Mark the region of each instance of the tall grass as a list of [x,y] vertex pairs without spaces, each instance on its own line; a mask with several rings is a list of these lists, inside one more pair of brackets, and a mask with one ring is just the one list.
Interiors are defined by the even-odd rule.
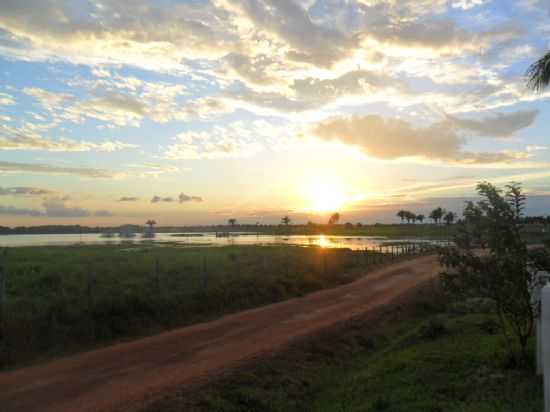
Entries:
[[155,333],[167,329],[210,319],[232,312],[282,300],[351,281],[366,272],[368,264],[364,252],[283,246],[265,247],[232,246],[216,248],[198,248],[119,245],[48,247],[26,247],[10,249],[3,262],[7,275],[7,299],[4,316],[0,325],[0,367],[17,365],[42,357],[88,348],[100,343]]

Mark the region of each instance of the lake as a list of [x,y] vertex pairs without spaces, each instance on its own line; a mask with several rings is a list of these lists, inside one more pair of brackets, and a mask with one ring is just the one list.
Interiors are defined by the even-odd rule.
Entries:
[[102,237],[101,234],[58,234],[0,235],[0,247],[35,246],[57,246],[81,244],[108,244],[131,243],[137,244],[144,243],[170,243],[193,246],[257,245],[265,245],[284,244],[306,246],[316,246],[332,248],[348,248],[354,250],[359,250],[397,242],[408,242],[438,244],[442,243],[441,241],[425,239],[402,239],[368,236],[342,236],[320,235],[291,235],[287,236],[258,234],[235,234],[229,237],[216,237],[216,233],[208,232],[202,233],[157,233],[154,239],[145,239],[138,237],[127,239],[116,236],[111,238]]

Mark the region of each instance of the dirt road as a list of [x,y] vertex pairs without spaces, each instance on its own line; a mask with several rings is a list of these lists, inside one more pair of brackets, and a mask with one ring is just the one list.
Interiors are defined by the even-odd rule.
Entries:
[[230,315],[214,321],[183,328],[146,338],[64,358],[39,365],[0,374],[0,409],[5,412],[89,412],[136,411],[180,387],[195,384],[254,358],[277,350],[291,342],[384,305],[407,291],[437,274],[440,268],[434,255],[398,263],[373,271],[366,277],[347,285],[311,294],[304,297]]

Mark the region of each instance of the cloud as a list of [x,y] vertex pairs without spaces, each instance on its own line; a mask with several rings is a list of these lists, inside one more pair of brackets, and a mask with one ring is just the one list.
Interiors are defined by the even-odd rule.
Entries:
[[350,55],[352,51],[358,44],[357,38],[349,36],[334,28],[328,27],[315,23],[304,8],[299,4],[291,0],[225,0],[218,3],[246,18],[253,26],[274,35],[278,40],[290,48],[286,55],[289,59],[304,62],[309,62],[322,67],[330,67],[336,62]]
[[92,216],[101,217],[108,217],[114,215],[109,211],[105,210],[91,211],[78,207],[72,207],[66,206],[65,200],[54,198],[45,200],[42,204],[43,210],[35,209],[28,209],[9,206],[0,206],[0,214],[5,215],[28,216],[37,217],[60,218],[79,218]]
[[93,118],[99,120],[111,123],[117,126],[125,126],[130,124],[139,125],[139,121],[144,117],[146,110],[146,105],[136,97],[130,95],[119,93],[110,93],[103,96],[79,102],[65,110],[63,117],[79,123],[83,117]]
[[37,150],[53,152],[87,152],[91,151],[104,152],[112,152],[127,149],[136,148],[136,145],[117,141],[107,141],[99,143],[71,139],[62,137],[57,139],[51,139],[45,138],[35,132],[27,125],[21,128],[15,128],[4,124],[0,126],[0,150]]
[[174,120],[186,120],[202,118],[227,112],[229,110],[221,99],[212,97],[203,97],[192,99],[182,102],[178,100],[187,94],[183,85],[160,82],[150,82],[142,81],[134,77],[124,77],[117,74],[107,79],[95,80],[70,80],[70,85],[74,87],[83,86],[92,89],[93,95],[79,100],[66,93],[59,93],[37,88],[25,89],[26,93],[35,97],[45,109],[53,115],[54,125],[63,121],[70,121],[76,123],[83,123],[88,119],[92,119],[107,123],[108,127],[139,126],[143,119],[147,118],[159,123],[165,123]]
[[170,203],[174,202],[174,198],[172,197],[164,197],[156,196],[156,195],[151,199],[151,203],[159,203],[163,202],[166,203]]
[[469,152],[462,149],[467,140],[457,134],[454,128],[450,127],[444,123],[438,123],[426,128],[415,128],[405,121],[397,119],[388,119],[374,115],[361,116],[339,117],[324,121],[313,127],[313,134],[326,141],[334,141],[359,148],[366,154],[371,157],[384,160],[409,159],[420,159],[465,165],[506,164],[528,158],[528,154],[520,152]]
[[34,209],[29,209],[21,208],[10,206],[6,206],[0,205],[0,215],[26,216],[43,216],[44,212]]
[[189,196],[183,193],[181,193],[178,197],[178,199],[180,203],[191,202],[201,202],[203,201],[202,197],[196,196]]
[[51,199],[43,202],[42,206],[44,207],[45,211],[45,215],[49,217],[65,217],[69,218],[82,217],[87,217],[91,215],[90,211],[83,209],[79,207],[67,207],[63,201],[56,199]]
[[188,131],[180,133],[174,137],[175,143],[168,146],[164,154],[165,158],[173,160],[208,159],[237,158],[248,157],[261,150],[265,145],[259,142],[262,140],[275,140],[277,132],[279,135],[284,131],[279,128],[274,128],[270,123],[259,121],[245,123],[240,121],[236,121],[225,126],[217,126],[201,131]]
[[128,64],[155,70],[184,69],[183,60],[187,58],[216,58],[229,49],[238,49],[241,41],[235,34],[227,14],[211,6],[208,2],[202,3],[171,4],[168,8],[143,0],[124,2],[109,0],[83,3],[77,7],[65,1],[3,0],[0,18],[0,28],[9,33],[12,39],[5,52],[21,57],[21,49],[27,50],[25,57],[32,60],[62,59],[81,64]]
[[9,94],[0,92],[0,106],[3,105],[10,106],[8,105],[13,105],[16,103],[14,98],[10,95]]
[[49,111],[53,111],[57,109],[61,106],[66,105],[74,99],[73,95],[66,93],[56,93],[52,92],[39,88],[34,87],[32,88],[24,88],[23,93],[33,97],[40,102],[43,107]]
[[172,197],[167,197],[155,196],[151,199],[151,203],[160,203],[162,202],[167,203],[180,202],[178,203],[195,202],[201,202],[203,201],[202,197],[196,196],[190,196],[183,193],[179,193],[181,194],[176,199]]
[[493,0],[457,0],[452,3],[452,7],[457,9],[468,10],[488,3],[492,1]]
[[489,117],[482,118],[478,120],[466,119],[462,119],[448,115],[447,117],[456,127],[474,132],[480,135],[492,137],[507,138],[514,136],[520,130],[529,127],[534,123],[539,113],[539,110],[527,110],[508,113],[498,113]]
[[135,202],[139,200],[139,198],[135,197],[122,197],[117,201],[122,202]]
[[0,196],[39,196],[50,195],[55,193],[47,189],[38,188],[34,187],[0,187]]
[[37,164],[13,162],[0,161],[0,174],[5,173],[9,173],[51,175],[73,175],[87,178],[108,179],[119,178],[121,175],[107,170],[90,168],[69,167],[43,164]]
[[114,216],[113,213],[107,210],[98,210],[94,212],[93,215],[97,217],[110,217]]

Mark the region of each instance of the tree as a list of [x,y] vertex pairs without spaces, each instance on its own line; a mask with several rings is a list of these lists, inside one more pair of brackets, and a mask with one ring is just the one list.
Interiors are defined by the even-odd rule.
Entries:
[[416,215],[413,213],[409,211],[405,211],[405,218],[407,221],[407,223],[411,223],[412,220],[413,224],[416,218]]
[[426,217],[422,214],[418,214],[417,216],[416,214],[416,221],[417,219],[420,223],[424,223],[423,222],[425,218]]
[[157,222],[154,220],[150,219],[148,220],[147,220],[145,224],[149,226],[149,229],[152,233],[153,229],[153,226],[156,225]]
[[236,225],[237,221],[235,218],[231,218],[229,219],[228,220],[228,224],[233,227]]
[[489,299],[493,302],[501,330],[512,354],[519,345],[521,360],[525,359],[528,339],[533,334],[534,318],[538,310],[538,303],[532,301],[531,297],[535,288],[541,287],[537,273],[550,269],[550,255],[546,248],[528,249],[520,234],[520,226],[513,207],[506,199],[510,193],[510,189],[503,195],[501,190],[488,183],[480,183],[476,189],[482,199],[476,203],[468,202],[454,240],[456,246],[442,249],[440,255],[440,260],[446,270],[441,274],[442,285],[452,294],[459,297],[479,297]]
[[286,226],[288,226],[290,224],[291,220],[292,219],[288,216],[284,216],[281,220],[281,223],[285,225]]
[[528,78],[527,82],[527,86],[536,92],[540,92],[547,87],[550,82],[550,52],[547,52],[544,56],[530,66],[526,74]]
[[401,221],[401,224],[402,222],[403,224],[406,217],[406,213],[408,213],[404,210],[400,210],[396,215],[396,216],[400,217]]
[[448,212],[444,215],[443,220],[447,223],[445,224],[450,225],[455,221],[456,215],[454,212],[450,211],[451,212]]
[[445,213],[445,210],[440,207],[435,208],[437,209],[432,210],[432,211],[429,216],[430,219],[434,220],[434,221],[437,225],[443,217]]
[[328,224],[331,225],[337,224],[340,219],[341,215],[337,212],[331,215],[329,219]]
[[522,192],[522,188],[520,183],[512,182],[506,186],[507,191],[506,194],[506,200],[511,207],[514,213],[515,219],[519,221],[521,218],[525,207],[526,197]]

